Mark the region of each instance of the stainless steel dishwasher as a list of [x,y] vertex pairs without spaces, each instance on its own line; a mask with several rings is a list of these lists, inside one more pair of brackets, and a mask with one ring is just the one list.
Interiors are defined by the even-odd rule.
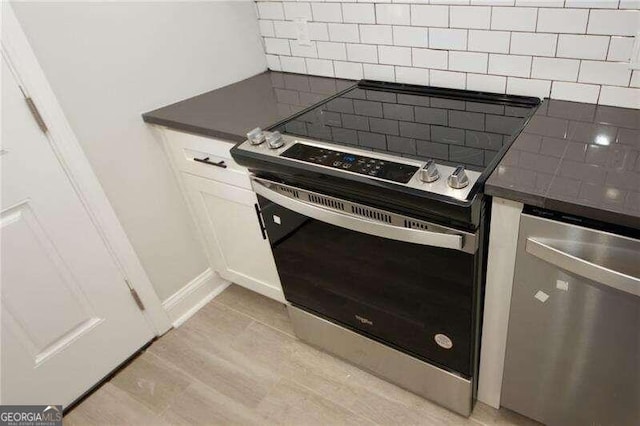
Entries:
[[613,233],[523,213],[521,219],[511,303],[501,405],[548,425],[617,425],[640,425],[640,240]]

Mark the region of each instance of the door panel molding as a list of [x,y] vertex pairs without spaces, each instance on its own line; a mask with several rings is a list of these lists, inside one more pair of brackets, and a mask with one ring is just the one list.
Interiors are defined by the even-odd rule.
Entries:
[[25,94],[33,100],[48,128],[46,135],[53,150],[106,246],[122,273],[136,290],[146,308],[144,312],[145,318],[157,335],[163,334],[171,328],[171,322],[142,265],[92,169],[47,80],[9,3],[4,1],[0,7],[0,13],[3,24],[1,49],[2,54],[9,64]]

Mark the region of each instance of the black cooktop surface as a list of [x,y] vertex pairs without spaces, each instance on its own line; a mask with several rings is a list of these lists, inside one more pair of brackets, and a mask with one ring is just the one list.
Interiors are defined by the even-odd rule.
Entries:
[[537,98],[524,97],[376,82],[363,80],[356,86],[272,128],[283,133],[331,142],[389,154],[423,160],[432,159],[438,163],[452,166],[463,165],[468,169],[482,172],[496,163],[507,147],[520,132],[541,101]]

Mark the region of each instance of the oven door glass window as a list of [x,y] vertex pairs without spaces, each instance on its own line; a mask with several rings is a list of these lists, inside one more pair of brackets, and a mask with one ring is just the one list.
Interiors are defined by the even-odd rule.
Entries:
[[476,256],[458,250],[435,247],[384,238],[333,225],[300,214],[258,196],[262,213],[286,299],[294,305],[352,329],[362,334],[467,377],[471,375],[473,296]]

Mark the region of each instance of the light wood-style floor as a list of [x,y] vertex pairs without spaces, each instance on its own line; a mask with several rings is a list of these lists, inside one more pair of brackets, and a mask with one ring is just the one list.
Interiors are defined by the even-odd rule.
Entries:
[[301,342],[294,337],[286,311],[283,305],[233,284],[179,328],[171,331],[156,341],[142,354],[65,416],[65,424],[74,425],[252,424],[323,425],[363,424],[424,425],[533,425],[537,423],[506,410],[495,410],[478,402],[472,416],[466,419]]

